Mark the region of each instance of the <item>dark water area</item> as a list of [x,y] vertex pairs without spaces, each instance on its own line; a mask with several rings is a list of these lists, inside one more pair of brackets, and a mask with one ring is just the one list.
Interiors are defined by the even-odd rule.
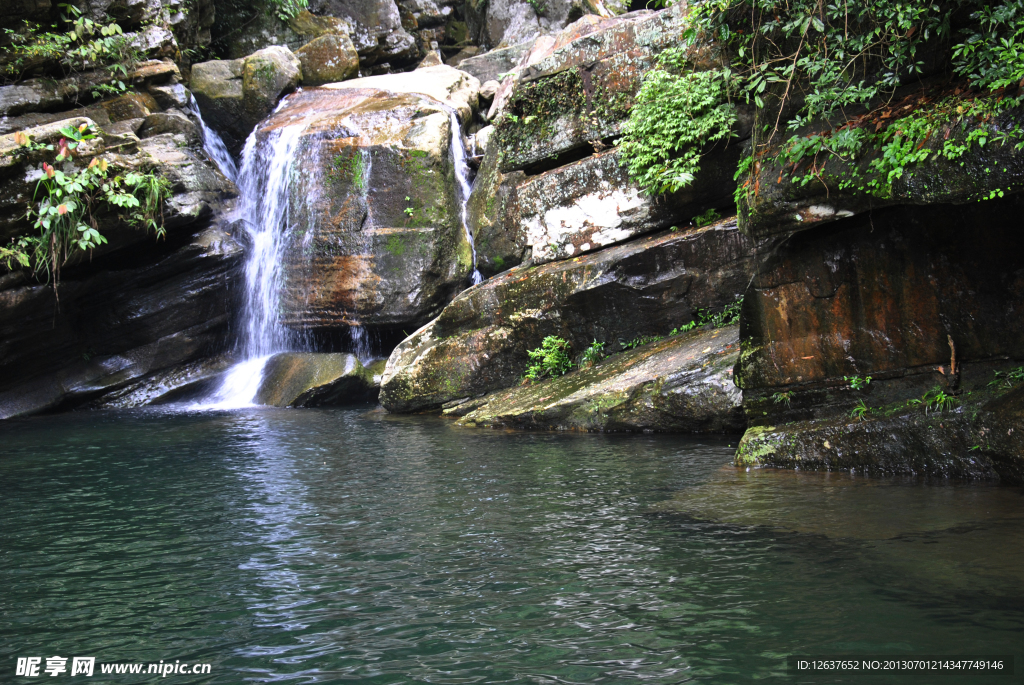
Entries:
[[[519,433],[459,428],[435,417],[391,417],[363,408],[348,410],[261,410],[198,413],[92,412],[0,423],[0,683],[41,681],[14,676],[18,656],[95,656],[98,663],[209,662],[209,675],[170,675],[162,683],[418,683],[734,683],[1021,682],[1021,675],[788,675],[787,654],[1015,655],[1024,674],[1024,500],[1021,489],[733,469],[734,438]],[[155,682],[155,676],[99,675],[45,678],[46,682]]]

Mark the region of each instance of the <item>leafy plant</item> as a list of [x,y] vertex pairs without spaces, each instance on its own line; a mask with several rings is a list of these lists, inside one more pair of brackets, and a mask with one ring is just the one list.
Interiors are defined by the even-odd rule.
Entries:
[[[163,236],[162,202],[170,195],[169,182],[151,173],[130,172],[123,176],[108,177],[109,162],[105,159],[95,156],[85,168],[79,168],[72,163],[74,152],[82,143],[97,138],[97,131],[92,124],[83,124],[78,127],[65,127],[59,130],[63,136],[57,144],[55,163],[64,163],[62,170],[44,161],[32,201],[26,215],[39,235],[21,237],[16,244],[19,252],[8,257],[8,269],[11,258],[23,267],[32,266],[37,274],[44,272],[58,285],[60,269],[75,252],[90,250],[108,242],[98,229],[97,212],[110,209],[126,211],[120,217],[131,225],[154,231],[159,238]],[[23,135],[17,141],[35,149],[52,149],[53,146],[40,146]]]
[[997,387],[1010,388],[1019,383],[1024,382],[1024,366],[1006,372],[998,371],[994,371],[994,380],[988,383],[989,387]]
[[570,357],[571,345],[565,340],[556,336],[548,336],[543,339],[541,347],[528,351],[529,358],[533,363],[528,366],[524,378],[528,380],[540,380],[546,377],[554,377],[561,376],[570,371],[573,365]]
[[692,225],[699,228],[713,223],[719,220],[721,216],[713,207],[700,215],[694,217],[691,221]]
[[937,386],[926,392],[922,397],[919,402],[924,408],[926,414],[933,412],[943,412],[951,410],[957,407],[959,403],[959,399],[952,395],[948,394]]
[[620,344],[621,350],[624,351],[637,348],[637,347],[661,340],[665,337],[663,336],[639,336],[628,342]]
[[698,309],[693,320],[689,323],[672,330],[670,336],[682,332],[686,332],[709,325],[717,328],[738,323],[741,316],[742,298],[724,307],[721,311],[716,313],[709,309]]
[[581,368],[586,368],[591,366],[605,357],[604,351],[605,343],[594,340],[584,351],[580,357],[578,365]]
[[772,395],[772,399],[775,404],[785,404],[788,409],[791,405],[791,401],[794,395],[794,391],[780,391],[782,392],[777,392]]
[[850,412],[850,417],[860,421],[864,421],[871,410],[862,399]]
[[304,10],[308,9],[308,0],[269,0],[269,6],[271,10],[281,20],[285,22],[293,18]]
[[852,390],[863,390],[871,383],[872,377],[870,376],[863,377],[855,376],[844,376],[843,380],[848,382]]

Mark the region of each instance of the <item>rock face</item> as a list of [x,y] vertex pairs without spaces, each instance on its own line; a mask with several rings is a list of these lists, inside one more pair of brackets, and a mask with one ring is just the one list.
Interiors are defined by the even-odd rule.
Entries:
[[69,407],[91,401],[167,369],[222,351],[233,309],[242,251],[228,235],[212,230],[176,250],[157,249],[121,264],[122,268],[76,278],[73,272],[65,272],[60,288],[59,307],[52,286],[40,284],[8,287],[0,292],[0,418],[30,414],[49,409]]
[[474,397],[516,384],[527,366],[527,351],[539,346],[545,336],[556,335],[566,339],[579,351],[595,340],[608,343],[608,350],[642,335],[662,335],[693,320],[696,308],[721,308],[733,302],[745,288],[753,268],[750,243],[738,232],[735,223],[725,223],[681,233],[666,233],[605,249],[579,258],[505,272],[460,294],[436,319],[400,344],[390,356],[382,383],[381,402],[388,411],[405,412],[435,408],[454,400]]
[[333,353],[284,353],[276,355],[268,361],[264,369],[264,377],[255,399],[256,404],[284,407],[307,407],[336,405],[369,401],[376,398],[378,387],[374,382],[373,374],[361,364],[354,355]]
[[[302,174],[295,174],[291,194],[299,228],[293,232],[285,259],[282,322],[298,330],[331,330],[357,324],[376,330],[414,329],[436,315],[466,281],[472,266],[471,249],[461,220],[451,148],[453,131],[451,109],[460,105],[468,107],[472,95],[456,88],[448,104],[420,94],[400,92],[404,86],[425,85],[431,91],[430,77],[415,83],[411,74],[360,79],[295,94],[281,110],[261,127],[260,135],[275,135],[285,127],[301,127],[299,144]],[[457,75],[461,73],[448,67],[435,67]],[[476,82],[461,74],[460,80]]]
[[741,433],[746,425],[740,392],[732,380],[733,367],[738,357],[738,325],[721,329],[697,330],[677,335],[615,355],[587,369],[579,370],[562,377],[500,391],[446,410],[445,414],[462,416],[459,425],[589,431],[639,431],[705,433]]
[[242,60],[217,60],[193,65],[190,87],[208,123],[219,131],[230,151],[237,155],[249,134],[262,119],[273,110],[282,95],[294,89],[301,80],[301,62],[286,47],[274,46],[255,52]]
[[[1024,313],[1016,304],[1024,291],[1024,243],[1016,227],[1022,201],[1009,199],[966,208],[945,206],[883,210],[798,234],[772,250],[754,278],[743,302],[743,354],[736,376],[750,399],[782,390],[813,394],[802,419],[848,410],[857,398],[834,391],[848,386],[843,376],[872,376],[872,389],[890,385],[905,386],[909,398],[948,378],[936,369],[949,370],[952,339],[958,364],[967,366],[1002,359],[1024,359]],[[763,410],[775,417],[780,410],[751,405],[753,415]]]

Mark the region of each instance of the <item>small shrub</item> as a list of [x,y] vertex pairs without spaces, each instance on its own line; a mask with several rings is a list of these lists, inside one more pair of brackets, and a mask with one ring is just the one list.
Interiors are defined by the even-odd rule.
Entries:
[[852,390],[864,390],[870,383],[873,377],[869,376],[863,377],[855,376],[844,376],[843,379],[848,382]]
[[777,392],[772,395],[772,399],[775,404],[785,404],[787,408],[789,408],[794,394],[793,391],[784,391],[780,392]]
[[571,345],[565,340],[556,336],[547,336],[542,342],[541,347],[528,351],[528,356],[533,363],[527,368],[524,378],[531,381],[540,380],[546,377],[557,377],[565,374],[572,369],[573,364],[570,357]]
[[594,340],[584,351],[580,357],[578,366],[581,368],[588,368],[605,357],[604,351],[605,343],[600,343]]
[[938,385],[924,394],[918,402],[923,406],[926,414],[933,412],[945,412],[956,408],[959,404],[958,398],[945,392]]
[[850,412],[850,417],[860,421],[864,421],[870,412],[870,409],[862,399]]
[[1024,366],[1006,372],[998,371],[994,372],[995,379],[989,383],[989,387],[995,387],[1010,388],[1019,383],[1024,382]]

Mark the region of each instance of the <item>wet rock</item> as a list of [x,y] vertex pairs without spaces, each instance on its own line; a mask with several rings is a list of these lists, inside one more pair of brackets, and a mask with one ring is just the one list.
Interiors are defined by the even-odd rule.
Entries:
[[118,269],[76,274],[67,270],[61,283],[59,308],[52,287],[38,283],[0,291],[0,418],[32,414],[49,409],[72,407],[98,398],[178,365],[221,353],[227,342],[227,331],[235,305],[235,288],[240,277],[242,248],[225,234],[211,230],[182,247],[154,255],[138,254],[133,262]]
[[125,409],[172,403],[197,399],[207,392],[212,391],[224,372],[229,369],[233,362],[233,357],[227,354],[186,362],[155,373],[141,380],[130,383],[124,387],[104,394],[98,399],[84,406],[96,409]]
[[245,140],[257,123],[273,110],[282,95],[294,89],[301,79],[301,62],[286,47],[271,46],[239,60],[217,60],[193,65],[190,87],[208,123],[221,132],[229,150],[236,154],[240,151]]
[[[673,195],[654,197],[644,194],[630,178],[615,148],[521,181],[517,188],[519,214],[532,263],[542,263],[574,256],[675,224],[685,224],[704,209],[731,205],[732,199],[732,179],[739,156],[739,147],[732,147],[704,156],[701,170],[693,184]],[[491,147],[488,154],[498,156]]]
[[0,87],[0,116],[15,116],[28,112],[52,109],[62,106],[65,100],[64,95],[57,87],[41,79],[30,79],[19,84]]
[[500,112],[505,115],[496,121],[496,141],[502,153],[501,171],[521,169],[586,145],[591,141],[601,141],[620,135],[640,85],[641,76],[652,67],[659,51],[676,44],[684,26],[685,5],[681,3],[658,13],[607,19],[584,17],[556,36],[543,37],[536,42],[512,75],[504,80],[495,98],[488,116],[494,119]]
[[378,389],[373,380],[373,374],[361,364],[354,355],[337,353],[282,353],[271,358],[265,367],[263,380],[254,400],[258,404],[282,407],[302,407],[329,406],[363,402],[375,399]]
[[[621,353],[585,369],[574,371],[564,376],[497,392],[444,412],[462,416],[459,425],[587,431],[644,431],[700,433],[740,433],[745,427],[740,391],[733,382],[732,374],[739,350],[737,325],[720,329],[698,330],[680,334]],[[466,405],[474,406],[472,411],[459,410]]]
[[520,264],[528,252],[526,232],[520,216],[517,185],[525,180],[525,174],[520,171],[503,174],[498,170],[498,155],[485,155],[475,181],[467,209],[467,222],[474,238],[477,260],[477,267],[483,275],[489,277]]
[[530,268],[516,268],[494,277],[460,294],[436,319],[401,343],[390,356],[382,385],[381,404],[391,412],[407,412],[439,407],[446,402],[479,395],[516,384],[528,365],[527,351],[538,347],[546,335],[562,336],[579,352],[594,340],[607,343],[606,351],[643,335],[662,335],[691,321],[697,308],[719,309],[733,302],[745,288],[753,268],[751,245],[731,223],[683,232],[659,234],[572,259]]
[[482,82],[493,80],[500,81],[503,75],[513,71],[533,45],[533,40],[508,47],[488,51],[479,55],[465,58],[458,63],[458,68],[469,73]]
[[295,52],[302,65],[303,83],[310,86],[342,81],[352,78],[359,72],[359,56],[347,35],[327,34],[314,39]]
[[[281,126],[304,126],[299,144],[302,173],[294,175],[292,216],[298,225],[285,256],[282,319],[286,326],[302,330],[338,330],[357,323],[371,329],[412,330],[434,317],[465,283],[472,265],[471,249],[461,222],[451,155],[452,117],[445,105],[427,96],[397,92],[406,85],[416,86],[413,73],[360,79],[293,94],[286,105],[260,128],[260,135],[270,135]],[[441,69],[460,74],[449,67],[433,67],[422,72]],[[430,77],[419,82],[430,86]]]

